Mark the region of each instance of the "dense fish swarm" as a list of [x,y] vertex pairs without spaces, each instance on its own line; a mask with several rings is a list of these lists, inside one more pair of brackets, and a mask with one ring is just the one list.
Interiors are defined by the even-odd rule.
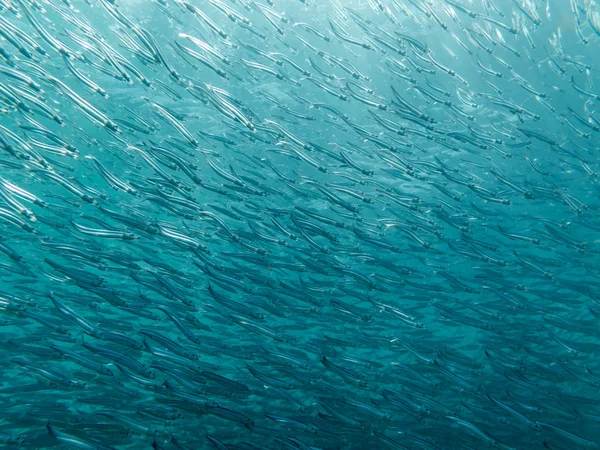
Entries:
[[591,0],[0,0],[0,325],[0,448],[153,449],[600,449],[600,320],[599,113],[600,3]]

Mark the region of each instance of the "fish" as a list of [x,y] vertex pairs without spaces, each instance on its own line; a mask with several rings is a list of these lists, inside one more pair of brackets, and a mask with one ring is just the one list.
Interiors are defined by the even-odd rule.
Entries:
[[367,448],[428,449],[600,449],[597,433],[599,419],[600,229],[599,1],[467,0],[152,0],[20,0],[0,2],[0,391],[2,448],[154,449],[363,449]]

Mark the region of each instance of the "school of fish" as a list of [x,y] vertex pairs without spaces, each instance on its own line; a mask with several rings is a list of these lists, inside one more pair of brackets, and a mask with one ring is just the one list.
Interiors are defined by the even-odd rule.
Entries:
[[600,140],[600,0],[0,0],[0,448],[152,449],[600,449]]

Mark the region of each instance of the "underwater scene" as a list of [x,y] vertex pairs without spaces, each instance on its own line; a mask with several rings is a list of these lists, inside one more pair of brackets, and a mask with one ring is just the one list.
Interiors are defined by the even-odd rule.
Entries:
[[498,449],[600,450],[600,0],[0,0],[0,449],[392,449],[411,450]]

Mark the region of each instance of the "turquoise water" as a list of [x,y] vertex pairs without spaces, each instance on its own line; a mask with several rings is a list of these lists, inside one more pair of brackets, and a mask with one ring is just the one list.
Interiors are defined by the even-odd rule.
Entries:
[[140,1],[0,1],[0,333],[0,448],[311,449],[599,449],[600,321],[598,138],[600,130],[598,74],[600,7],[595,0],[486,0],[252,1],[240,0]]

